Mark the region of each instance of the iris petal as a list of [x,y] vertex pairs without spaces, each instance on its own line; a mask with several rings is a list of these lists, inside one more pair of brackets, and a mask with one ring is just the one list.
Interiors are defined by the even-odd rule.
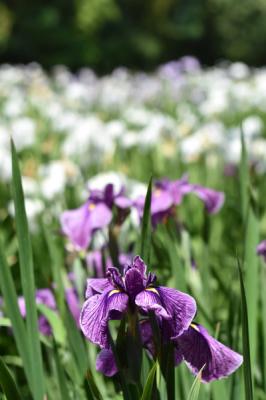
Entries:
[[92,342],[103,348],[109,348],[108,331],[108,322],[111,317],[116,319],[120,318],[127,308],[128,296],[122,292],[110,294],[109,289],[101,294],[97,294],[87,299],[82,308],[80,316],[80,326],[85,336]]
[[118,371],[113,353],[110,349],[102,349],[98,355],[96,361],[96,370],[103,373],[106,376],[111,377],[117,373]]
[[147,313],[150,311],[154,311],[157,316],[166,319],[171,319],[171,316],[166,310],[163,306],[161,302],[160,297],[156,289],[152,288],[148,289],[146,289],[141,292],[137,295],[135,299],[135,303],[143,312]]
[[184,334],[177,339],[177,347],[181,352],[186,362],[193,373],[197,374],[202,367],[204,366],[202,373],[202,381],[209,382],[213,380],[222,378],[227,376],[234,372],[241,364],[243,360],[242,356],[221,343],[209,335],[208,331],[200,325],[194,326],[195,327],[190,327]]

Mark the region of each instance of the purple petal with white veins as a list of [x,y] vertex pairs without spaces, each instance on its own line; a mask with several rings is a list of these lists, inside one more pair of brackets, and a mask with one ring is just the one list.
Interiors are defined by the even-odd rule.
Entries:
[[62,231],[69,239],[72,243],[74,245],[79,249],[86,249],[91,241],[92,231],[89,215],[88,203],[86,203],[79,208],[72,210],[65,211],[61,214],[60,219]]
[[202,373],[202,380],[205,382],[209,382],[213,380],[224,378],[234,372],[243,362],[243,357],[218,341],[211,336],[205,328],[200,325],[191,324],[193,325],[177,339],[177,348],[179,349],[192,372],[196,375],[203,366],[204,366]]
[[100,294],[107,290],[111,290],[114,289],[113,284],[112,286],[107,278],[89,278],[91,279],[87,279],[87,285],[85,295],[86,299],[96,294]]
[[108,331],[108,321],[111,319],[120,319],[126,310],[128,302],[128,296],[124,293],[114,290],[110,291],[108,290],[103,293],[94,295],[86,300],[82,308],[80,316],[80,327],[85,336],[92,342],[103,348],[109,348]]
[[187,330],[193,319],[196,313],[196,303],[193,297],[186,294],[175,289],[164,287],[157,287],[156,289],[158,292],[161,302],[163,306],[171,317],[171,323],[173,331],[173,338],[178,336],[182,334],[186,330]]
[[157,288],[156,289],[152,288],[148,289],[146,289],[141,292],[137,295],[135,299],[135,304],[145,313],[149,313],[147,312],[152,311],[159,317],[170,320],[171,316],[166,310],[162,304],[161,301]]
[[113,352],[109,349],[102,349],[98,355],[96,361],[96,369],[97,371],[102,373],[106,376],[111,377],[115,375],[118,371],[115,360]]

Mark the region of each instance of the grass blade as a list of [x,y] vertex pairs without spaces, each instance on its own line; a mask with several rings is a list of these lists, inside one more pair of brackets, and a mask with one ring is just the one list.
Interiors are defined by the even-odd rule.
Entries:
[[242,312],[242,341],[243,345],[244,365],[243,363],[244,368],[244,372],[245,394],[245,400],[253,400],[253,396],[252,373],[250,355],[249,335],[248,318],[248,314],[246,297],[245,290],[242,273],[239,261],[238,259],[238,267],[240,284]]
[[146,385],[144,386],[143,393],[141,397],[141,400],[152,400],[153,398],[153,390],[158,364],[159,363],[155,362],[148,375]]
[[204,367],[204,365],[198,373],[191,387],[190,391],[188,395],[188,399],[186,400],[197,400],[199,396],[200,389],[201,383],[202,371]]
[[149,183],[147,191],[145,200],[143,217],[142,222],[141,240],[140,251],[140,255],[144,261],[148,264],[149,264],[150,251],[151,243],[151,221],[150,210],[151,206],[152,186],[152,178],[151,176]]
[[21,398],[14,380],[9,370],[1,358],[0,359],[0,384],[7,399],[8,400],[21,400]]
[[33,263],[32,251],[25,208],[21,178],[16,150],[13,142],[11,139],[12,165],[12,189],[15,208],[15,218],[18,241],[20,270],[23,293],[25,300],[27,313],[26,314],[26,321],[28,345],[28,351],[30,363],[30,370],[32,381],[32,385],[33,395],[35,400],[43,400],[45,394],[44,377],[41,353],[41,349],[38,332],[38,328],[37,311],[35,301],[35,285]]
[[8,316],[11,320],[12,328],[18,351],[23,361],[24,368],[26,376],[28,380],[30,386],[31,386],[30,363],[27,350],[27,341],[25,325],[20,313],[17,301],[17,297],[14,284],[11,273],[10,269],[7,264],[6,260],[3,253],[2,244],[0,240],[0,285],[1,291],[3,295],[6,308]]
[[245,222],[247,216],[248,202],[249,202],[248,197],[249,174],[248,167],[248,160],[246,147],[245,142],[244,135],[242,127],[241,128],[241,150],[240,171],[240,192],[241,204],[242,220]]

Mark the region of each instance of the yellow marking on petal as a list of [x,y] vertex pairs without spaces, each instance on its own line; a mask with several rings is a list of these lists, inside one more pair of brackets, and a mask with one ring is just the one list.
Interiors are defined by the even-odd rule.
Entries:
[[159,197],[160,196],[162,191],[160,190],[162,189],[155,189],[153,193],[155,197]]
[[192,323],[193,324],[190,324],[191,327],[197,331],[200,332],[199,328],[196,326],[198,325],[196,325]]
[[111,291],[110,292],[108,296],[109,297],[114,294],[122,292],[120,291],[122,290],[115,289]]
[[150,287],[151,288],[146,288],[147,291],[149,291],[153,292],[158,295],[159,295],[158,291],[154,288]]
[[95,210],[96,205],[94,203],[90,203],[88,207],[88,208],[91,212],[94,208]]

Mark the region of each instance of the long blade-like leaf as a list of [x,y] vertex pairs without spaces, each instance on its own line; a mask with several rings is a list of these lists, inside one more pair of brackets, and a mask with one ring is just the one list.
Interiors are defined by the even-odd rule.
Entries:
[[13,332],[17,347],[23,361],[24,369],[30,385],[31,384],[30,365],[30,361],[28,356],[27,347],[27,341],[25,325],[20,313],[18,305],[16,292],[10,269],[7,264],[6,260],[3,253],[2,244],[0,240],[0,285],[1,291],[3,295],[8,317],[10,318]]
[[246,400],[253,400],[253,392],[252,377],[252,373],[250,357],[249,332],[248,321],[248,314],[246,298],[245,289],[240,264],[238,259],[238,266],[240,285],[241,296],[242,312],[242,341],[243,345],[244,365],[244,372],[245,392],[245,396]]
[[21,397],[18,391],[18,389],[12,376],[9,370],[0,357],[0,384],[7,399],[8,400],[21,400]]
[[141,399],[142,400],[152,400],[153,398],[153,390],[156,374],[158,364],[159,363],[155,362],[148,375],[146,385],[145,385]]
[[41,349],[38,332],[38,328],[37,311],[35,301],[35,285],[33,264],[32,251],[25,208],[21,178],[16,150],[13,142],[11,139],[12,161],[12,189],[15,208],[15,218],[18,241],[19,253],[19,259],[22,287],[26,305],[26,322],[27,330],[28,350],[31,368],[30,367],[31,372],[33,395],[35,400],[43,400],[45,394],[44,377],[41,353]]
[[152,178],[151,176],[149,183],[147,191],[145,200],[143,217],[142,222],[141,240],[140,251],[140,255],[148,265],[149,261],[150,254],[151,240],[151,221],[150,210],[151,206],[152,186]]
[[198,373],[192,385],[188,396],[188,400],[197,400],[199,396],[200,388],[201,383],[202,371],[204,367],[204,365]]

